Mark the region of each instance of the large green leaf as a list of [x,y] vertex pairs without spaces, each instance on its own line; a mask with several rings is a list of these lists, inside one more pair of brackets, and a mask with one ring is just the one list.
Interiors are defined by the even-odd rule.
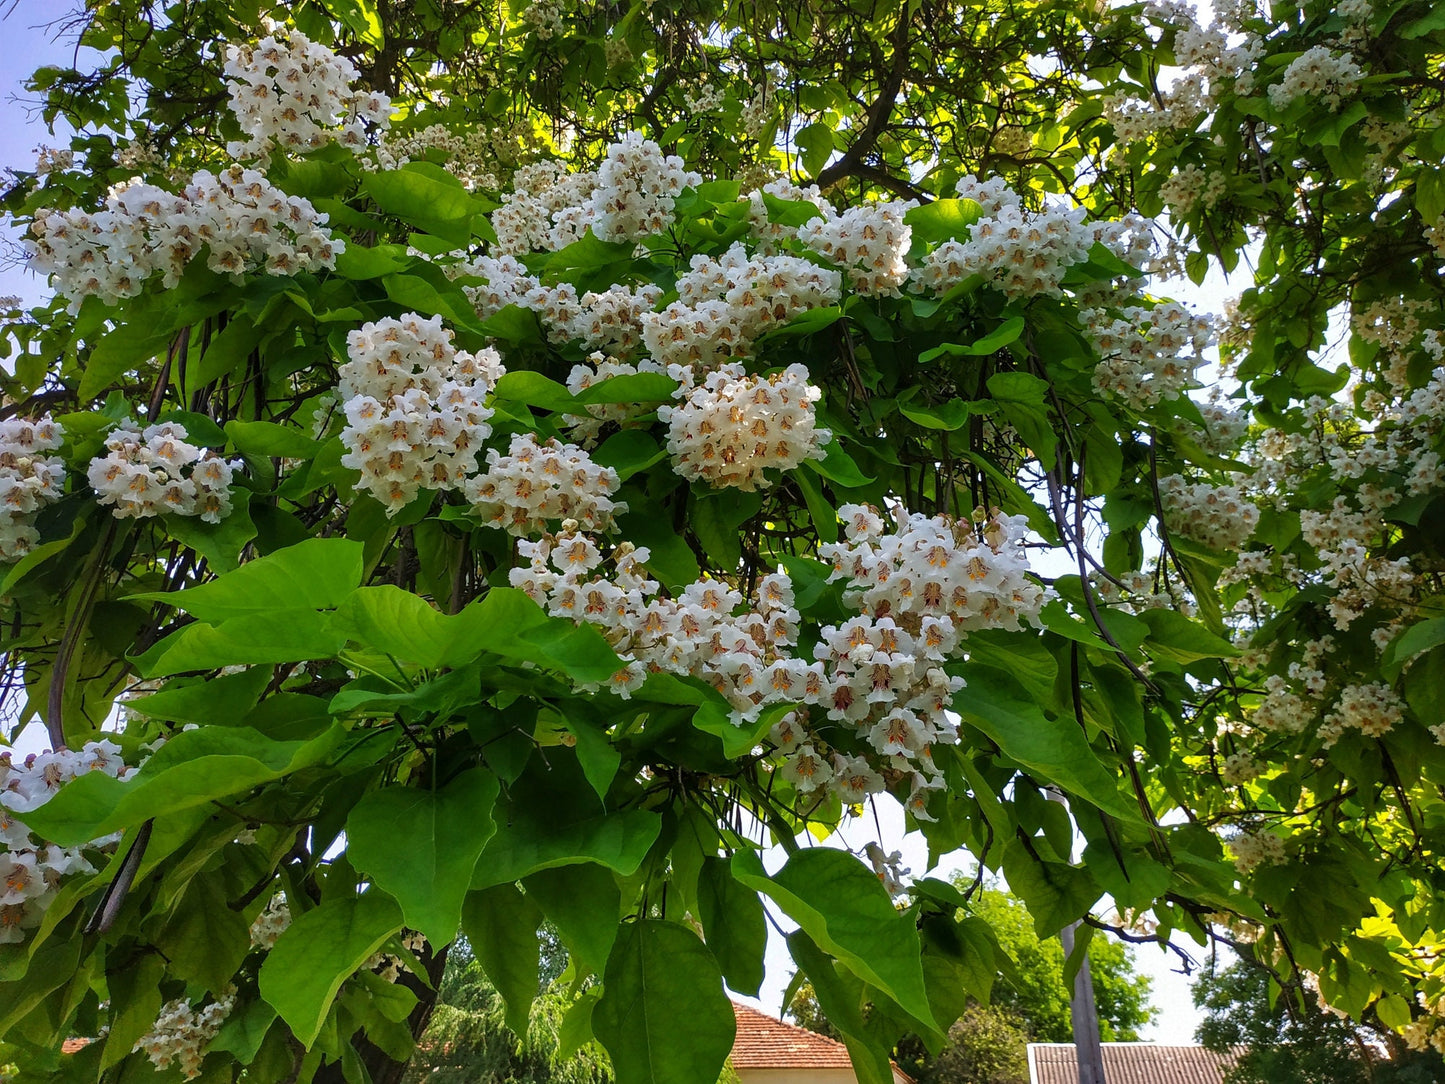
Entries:
[[842,1033],[859,1084],[894,1084],[894,1077],[886,1045],[879,1043],[871,1036],[862,1012],[864,993],[862,981],[846,969],[841,973],[831,958],[801,929],[790,934],[787,939],[791,956],[809,979],[823,1013]]
[[983,208],[974,200],[953,198],[937,200],[911,208],[904,216],[904,223],[911,227],[915,241],[934,242],[968,237],[971,233],[971,226],[983,216]]
[[336,628],[349,639],[363,646],[427,668],[454,667],[476,658],[483,649],[471,634],[476,628],[482,604],[456,615],[444,615],[422,597],[390,584],[357,588],[340,607],[336,615]]
[[532,813],[516,808],[511,822],[502,824],[482,853],[474,872],[473,886],[478,888],[519,879],[535,871],[578,862],[595,861],[626,876],[635,872],[661,830],[661,816],[650,811],[637,809],[611,813],[565,824],[550,824],[546,809],[539,809]]
[[165,352],[175,333],[175,324],[164,323],[159,326],[144,321],[122,323],[104,337],[91,351],[84,368],[78,395],[82,402],[95,398],[123,374]]
[[1436,617],[1420,621],[1408,627],[1387,646],[1383,656],[1382,671],[1387,678],[1394,681],[1410,661],[1420,654],[1445,642],[1445,618]]
[[298,428],[265,421],[232,420],[226,423],[225,432],[240,452],[249,458],[263,458],[280,457],[306,459],[314,457],[321,447],[321,443]]
[[485,597],[454,615],[443,614],[417,595],[389,584],[358,588],[335,614],[336,627],[343,635],[367,647],[428,668],[457,667],[487,652],[561,671],[581,682],[601,682],[612,676],[623,665],[601,634],[591,625],[577,625],[567,619],[550,617],[521,590],[494,587]]
[[362,186],[382,211],[437,236],[461,244],[471,239],[471,218],[487,209],[456,181],[443,179],[420,163],[406,165],[397,170],[379,171],[366,175]]
[[[225,1052],[234,1055],[236,1062],[249,1066],[254,1060],[276,1017],[275,1009],[264,1001],[258,999],[229,1017],[214,1040],[207,1047],[208,1052]],[[152,1011],[152,1019],[146,1023],[153,1027],[155,1013]],[[160,1002],[157,996],[157,1009]]]
[[462,908],[462,926],[471,947],[489,980],[503,998],[507,1025],[518,1037],[526,1037],[531,1006],[538,992],[540,952],[537,931],[543,916],[534,902],[510,883],[468,893]]
[[806,126],[797,132],[794,138],[799,151],[799,156],[804,172],[810,176],[816,176],[826,165],[834,150],[834,134],[827,124],[816,122]]
[[157,1015],[163,1002],[160,986],[166,972],[166,962],[157,954],[145,954],[136,959],[133,965],[123,970],[111,970],[106,976],[112,1007],[102,1060],[103,1066],[107,1068],[120,1061],[132,1052],[135,1043],[154,1028]]
[[1040,860],[1031,854],[1015,839],[1004,847],[1003,866],[1010,888],[1024,901],[1039,937],[1054,935],[1066,925],[1080,918],[1100,897],[1102,890],[1087,870],[1060,862]]
[[167,532],[177,541],[205,558],[212,570],[222,572],[237,568],[244,549],[259,533],[253,521],[245,492],[237,490],[238,501],[232,511],[218,523],[210,523],[194,518],[178,516],[166,517]]
[[187,612],[202,621],[213,623],[245,615],[295,609],[330,609],[339,606],[363,580],[362,544],[343,538],[315,538],[289,546],[273,554],[256,559],[209,582],[180,592],[151,592],[130,597],[164,602]]
[[757,997],[764,977],[764,957],[767,940],[767,924],[760,897],[755,889],[743,886],[732,874],[728,860],[713,855],[703,859],[697,887],[699,914],[707,944],[716,959],[731,989]]
[[814,847],[793,854],[778,873],[769,878],[753,851],[739,851],[732,859],[732,873],[741,884],[766,894],[821,947],[835,956],[861,978],[883,990],[926,1028],[936,1032],[924,985],[919,935],[912,920],[895,909],[891,898],[875,874],[850,853],[826,847]]
[[271,678],[271,671],[264,667],[255,667],[240,672],[204,680],[189,678],[177,679],[157,692],[127,700],[127,712],[184,724],[211,725],[238,725],[253,710]]
[[403,924],[402,912],[395,900],[375,888],[359,896],[330,899],[295,918],[270,951],[258,974],[261,993],[306,1047],[316,1040],[341,984],[370,958]]
[[223,885],[214,873],[195,878],[153,938],[155,946],[164,955],[170,974],[194,982],[214,992],[222,991],[231,981],[250,948],[249,922],[240,912],[231,908]]
[[864,475],[856,463],[835,438],[823,447],[824,455],[821,460],[811,459],[805,461],[804,465],[835,484],[845,488],[856,488],[868,485],[874,481],[872,477]]
[[498,830],[485,848],[474,872],[474,889],[519,880],[536,871],[582,862],[596,862],[626,877],[636,872],[661,830],[661,814],[637,807],[598,815],[598,800],[588,785],[580,763],[563,746],[552,749],[545,766],[535,764],[509,788],[506,809],[497,811]]
[[527,894],[557,929],[568,950],[582,967],[601,975],[618,933],[621,894],[613,872],[590,861],[540,870],[527,876],[523,882]]
[[1113,815],[1131,823],[1139,822],[1139,810],[1121,795],[1115,774],[1103,765],[1073,718],[1047,716],[1013,676],[991,666],[971,664],[963,671],[968,685],[954,697],[954,708],[1000,747],[1004,754],[1038,776],[1055,783]]
[[436,946],[449,944],[455,937],[477,859],[495,829],[491,811],[500,790],[496,776],[477,767],[457,776],[440,789],[394,786],[372,791],[359,800],[347,819],[348,855],[353,865],[398,900],[408,926],[419,930]]
[[[943,356],[984,356],[991,355],[1017,340],[1023,332],[1024,322],[1022,317],[1010,317],[996,329],[969,344],[946,343],[918,355],[918,363],[926,363]],[[1020,373],[1004,373],[990,379],[989,386],[991,393],[1000,398],[1007,397],[1018,386],[1011,383],[1012,378],[1029,375]],[[1000,382],[999,390],[995,391],[993,381],[998,377],[1010,378]]]
[[132,660],[137,670],[147,678],[197,671],[219,669],[227,666],[272,664],[332,658],[345,646],[346,636],[336,630],[331,613],[308,609],[281,609],[235,617],[218,625],[196,622],[181,628]]
[[1180,663],[1188,663],[1208,658],[1227,658],[1238,654],[1238,650],[1226,640],[1210,632],[1199,623],[1174,610],[1162,609],[1149,609],[1139,614],[1139,619],[1149,627],[1150,635],[1146,643],[1147,650]]
[[699,939],[686,927],[660,920],[642,920],[628,925],[617,939],[604,974],[604,992],[592,1015],[593,1029],[611,1057],[618,1084],[702,1084],[716,1080],[734,1043],[736,1024],[717,963]]
[[124,782],[95,771],[68,782],[43,806],[26,814],[26,824],[44,838],[64,846],[76,846],[139,823],[236,794],[321,761],[334,752],[345,738],[345,730],[338,725],[307,741],[276,741],[249,727],[205,727],[180,733],[168,741],[130,778]]

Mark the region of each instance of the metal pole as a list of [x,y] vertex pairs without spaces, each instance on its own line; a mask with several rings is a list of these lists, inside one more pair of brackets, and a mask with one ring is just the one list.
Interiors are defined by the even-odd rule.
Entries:
[[[1078,1084],[1106,1084],[1102,1058],[1099,1023],[1088,956],[1085,952],[1074,980],[1070,1001],[1071,1019],[1078,1072]],[[1075,932],[1082,923],[1076,922],[1060,930],[1060,938],[1066,962],[1073,953],[1075,945]],[[1046,794],[1049,799],[1067,804],[1062,794],[1048,787]],[[1072,861],[1072,853],[1067,857]]]
[[[1099,1024],[1088,956],[1086,951],[1074,980],[1070,1004],[1072,1026],[1078,1071],[1078,1084],[1106,1084],[1102,1059]],[[1066,960],[1074,952],[1075,932],[1080,924],[1075,922],[1059,932]]]

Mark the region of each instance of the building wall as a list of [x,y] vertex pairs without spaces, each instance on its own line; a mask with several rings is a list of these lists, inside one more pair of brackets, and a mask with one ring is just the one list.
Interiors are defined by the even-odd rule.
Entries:
[[[815,1069],[796,1068],[792,1069],[736,1069],[740,1084],[857,1084],[857,1079],[851,1069]],[[905,1078],[895,1070],[894,1077],[895,1084],[905,1084]]]
[[740,1084],[857,1084],[856,1075],[849,1069],[744,1069],[736,1070]]

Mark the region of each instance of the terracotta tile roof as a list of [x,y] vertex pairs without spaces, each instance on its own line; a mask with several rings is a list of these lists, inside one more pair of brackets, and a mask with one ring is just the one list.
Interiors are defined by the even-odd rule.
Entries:
[[732,1064],[739,1069],[792,1068],[852,1068],[847,1048],[843,1044],[803,1028],[782,1022],[747,1006],[732,1002],[738,1028],[732,1055]]
[[[1148,1043],[1103,1043],[1100,1047],[1107,1084],[1223,1084],[1225,1073],[1235,1062],[1238,1053],[1218,1054],[1199,1045],[1165,1046]],[[1027,1046],[1031,1084],[1078,1084],[1078,1069],[1074,1044],[1033,1044]]]
[[[809,1030],[786,1023],[734,1001],[733,1005],[737,1026],[736,1037],[731,1056],[732,1065],[738,1069],[852,1069],[851,1060],[845,1045]],[[894,1081],[914,1084],[913,1079],[894,1064]]]
[[88,1038],[72,1038],[63,1040],[62,1047],[62,1054],[70,1055],[78,1052],[90,1044],[92,1040]]

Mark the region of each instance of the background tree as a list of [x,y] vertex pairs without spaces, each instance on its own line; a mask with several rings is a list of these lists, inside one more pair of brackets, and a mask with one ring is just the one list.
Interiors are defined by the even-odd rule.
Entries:
[[927,1084],[1029,1084],[1027,1045],[1032,1040],[1008,1010],[998,1005],[971,1005],[949,1031],[949,1042],[923,1069],[919,1079]]
[[[989,923],[1001,946],[1016,966],[1002,974],[993,989],[990,1005],[1004,1012],[1035,1042],[1073,1042],[1070,1009],[1071,983],[1065,982],[1065,958],[1058,937],[1040,937],[1023,901],[1007,892],[985,888],[975,896],[975,913]],[[1088,950],[1102,1041],[1138,1041],[1140,1028],[1148,1024],[1157,1011],[1150,1005],[1150,977],[1136,974],[1131,951],[1124,945],[1106,938],[1091,939]]]
[[1271,991],[1269,972],[1242,959],[1201,971],[1194,984],[1194,1001],[1206,1014],[1197,1031],[1197,1039],[1213,1050],[1236,1053],[1238,1061],[1228,1078],[1232,1084],[1421,1084],[1438,1077],[1438,1064],[1433,1056],[1411,1051],[1388,1029],[1365,1027],[1326,1010],[1311,993]]
[[592,1043],[577,1051],[565,1051],[560,1027],[569,1001],[564,983],[554,990],[561,974],[546,976],[532,1006],[524,1036],[515,1034],[507,1026],[504,1002],[463,939],[452,949],[438,994],[437,1005],[426,1031],[421,1036],[404,1080],[409,1084],[431,1081],[437,1084],[610,1084],[613,1078],[605,1055]]

